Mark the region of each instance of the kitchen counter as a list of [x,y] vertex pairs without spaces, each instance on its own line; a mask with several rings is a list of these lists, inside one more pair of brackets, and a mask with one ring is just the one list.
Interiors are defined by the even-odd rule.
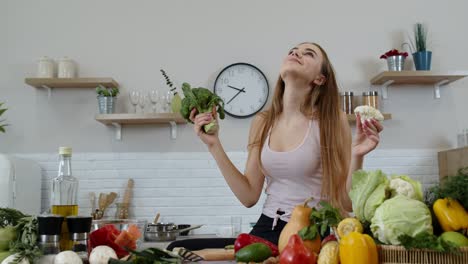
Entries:
[[[173,242],[173,241],[156,242],[152,242],[144,241],[139,246],[140,250],[152,247],[156,247],[162,249],[166,249],[169,244]],[[194,239],[213,238],[218,238],[220,237],[215,234],[197,234],[193,235],[183,236],[178,236],[176,240]],[[191,262],[191,263],[212,264],[233,264],[237,263],[233,260],[231,261],[211,261]]]
[[[144,241],[139,245],[139,249],[144,249],[148,248],[153,247],[164,249],[166,249],[169,244],[173,242],[174,241],[168,241],[154,242]],[[184,236],[179,236],[175,239],[178,240],[192,239],[203,238],[217,238],[218,236],[214,234],[196,234],[192,235]],[[214,263],[212,262],[211,262],[209,263]]]

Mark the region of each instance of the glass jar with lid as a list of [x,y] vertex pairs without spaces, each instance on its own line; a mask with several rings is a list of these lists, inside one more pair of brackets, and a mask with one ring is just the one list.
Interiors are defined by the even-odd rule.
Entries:
[[369,91],[367,92],[363,92],[363,105],[367,105],[377,109],[379,109],[379,103],[378,92],[376,91]]
[[55,62],[51,58],[44,56],[39,59],[37,65],[37,77],[40,78],[54,78],[55,76]]
[[63,57],[59,59],[58,60],[58,78],[75,78],[76,76],[76,66],[74,61],[67,57]]
[[353,99],[353,92],[351,91],[346,91],[341,93],[341,99],[342,111],[343,111],[347,114],[353,114],[354,110]]

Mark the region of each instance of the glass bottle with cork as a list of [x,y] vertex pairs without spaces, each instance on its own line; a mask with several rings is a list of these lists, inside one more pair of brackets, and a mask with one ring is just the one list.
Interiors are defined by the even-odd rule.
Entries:
[[[58,176],[52,180],[51,209],[52,214],[60,215],[65,217],[70,216],[76,216],[78,213],[78,180],[72,176],[71,160],[72,150],[70,147],[59,147],[59,163]],[[66,221],[64,221],[62,225],[62,232],[60,242],[61,250],[70,250],[72,246],[72,243],[69,237]]]

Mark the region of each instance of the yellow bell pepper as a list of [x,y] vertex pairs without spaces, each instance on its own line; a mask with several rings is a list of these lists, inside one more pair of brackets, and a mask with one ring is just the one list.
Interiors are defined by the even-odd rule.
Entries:
[[443,230],[446,231],[457,231],[461,229],[468,229],[468,214],[463,207],[457,200],[449,198],[444,198],[442,199],[437,199],[433,206],[434,213]]
[[340,261],[341,264],[378,264],[378,254],[376,245],[373,239],[369,235],[356,232],[351,232],[343,237],[342,236],[339,247]]

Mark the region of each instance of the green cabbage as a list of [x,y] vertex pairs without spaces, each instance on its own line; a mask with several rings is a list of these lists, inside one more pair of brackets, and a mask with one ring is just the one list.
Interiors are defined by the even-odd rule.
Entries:
[[370,222],[374,215],[377,208],[388,198],[389,198],[388,185],[388,181],[385,181],[377,186],[377,187],[371,194],[368,198],[366,204],[364,208],[364,217],[366,221]]
[[397,176],[392,176],[392,178],[390,181],[390,188],[392,193],[392,197],[393,197],[400,194],[406,196],[410,198],[420,200],[418,201],[423,201],[423,195],[422,188],[420,182],[413,180],[407,176],[405,175],[401,175]]
[[433,233],[431,215],[427,206],[422,202],[403,195],[398,195],[393,198],[387,200],[380,205],[375,212],[374,216],[371,221],[371,230],[375,238],[381,242],[387,244],[399,245],[400,243],[398,237],[404,234],[413,237],[422,232]]
[[376,208],[385,200],[386,196],[385,190],[387,189],[388,181],[387,177],[381,170],[371,171],[358,170],[352,174],[352,186],[349,194],[352,204],[353,211],[356,217],[362,222],[370,222],[371,219]]

